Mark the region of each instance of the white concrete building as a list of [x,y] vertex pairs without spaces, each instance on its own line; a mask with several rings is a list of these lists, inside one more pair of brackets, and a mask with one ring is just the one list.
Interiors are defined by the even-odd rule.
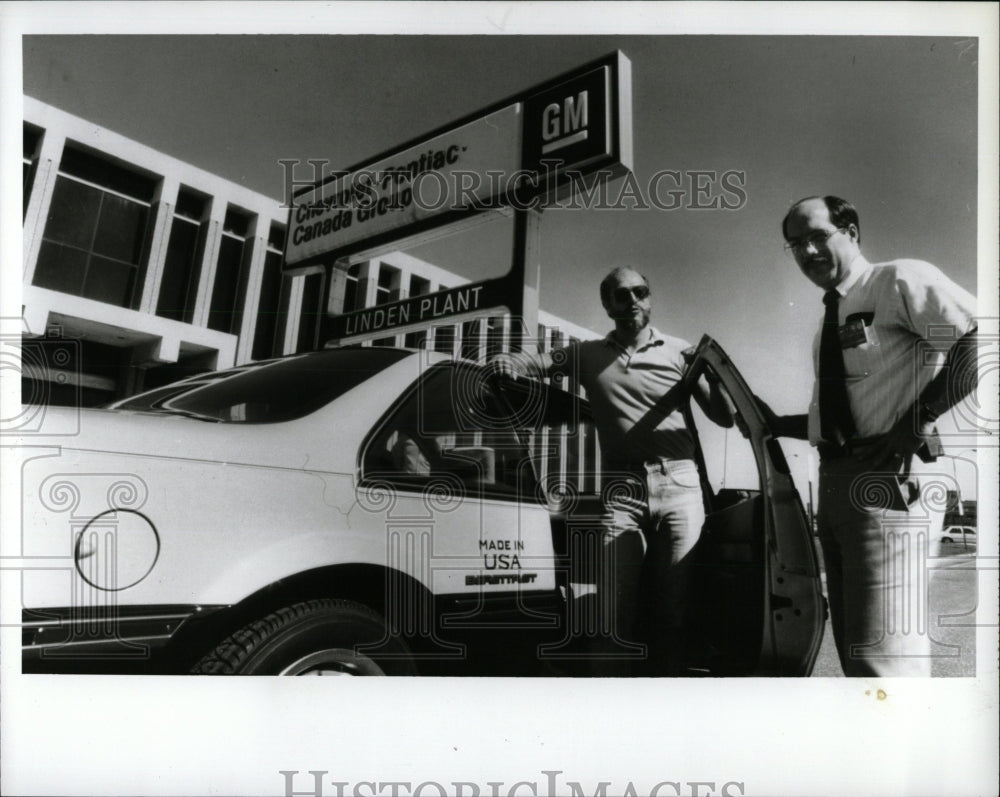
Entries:
[[[287,212],[278,199],[260,194],[34,99],[25,96],[23,161],[24,221],[23,301],[26,401],[95,406],[190,374],[320,347],[318,319],[324,314],[347,312],[467,283],[467,279],[399,251],[353,264],[349,270],[293,276],[281,273]],[[478,360],[510,347],[509,317],[496,314],[480,319],[366,341],[392,345],[425,346]],[[597,337],[592,332],[540,311],[540,347],[548,349],[570,340]]]

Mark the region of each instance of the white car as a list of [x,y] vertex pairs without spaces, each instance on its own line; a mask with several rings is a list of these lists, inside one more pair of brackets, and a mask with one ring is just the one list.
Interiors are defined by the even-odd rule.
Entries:
[[976,528],[971,526],[957,525],[951,525],[943,528],[936,536],[939,542],[944,543],[959,543],[968,547],[970,544],[974,546],[977,540],[977,535]]
[[[540,483],[528,435],[581,435],[591,421],[585,400],[535,381],[501,382],[484,367],[424,351],[354,347],[302,354],[187,379],[95,411],[46,407],[43,430],[79,427],[75,433],[24,438],[22,540],[24,555],[52,565],[22,573],[24,671],[264,674],[582,674],[587,672],[588,599],[586,552],[600,529],[601,494],[581,495],[575,484]],[[806,518],[777,441],[769,434],[750,392],[716,343],[704,339],[686,378],[713,370],[734,400],[760,472],[760,490],[707,490],[709,516],[691,561],[697,572],[687,656],[692,675],[809,675],[819,647],[825,617],[819,570]],[[614,489],[613,478],[605,473],[602,490]]]

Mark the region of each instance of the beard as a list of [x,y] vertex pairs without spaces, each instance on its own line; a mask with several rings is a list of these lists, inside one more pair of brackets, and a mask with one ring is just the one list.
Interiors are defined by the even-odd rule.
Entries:
[[611,316],[618,327],[624,331],[635,333],[642,330],[649,324],[650,318],[650,311],[639,308],[636,310],[631,310],[617,314]]

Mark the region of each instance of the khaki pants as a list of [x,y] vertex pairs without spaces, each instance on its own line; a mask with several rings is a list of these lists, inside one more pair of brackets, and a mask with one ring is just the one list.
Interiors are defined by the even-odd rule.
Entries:
[[876,473],[851,456],[821,462],[819,484],[818,531],[824,558],[832,627],[842,667],[846,676],[929,676],[931,672],[931,642],[928,625],[928,551],[934,532],[942,527],[948,486],[934,463],[926,464],[915,458],[907,481],[899,484],[894,473]]

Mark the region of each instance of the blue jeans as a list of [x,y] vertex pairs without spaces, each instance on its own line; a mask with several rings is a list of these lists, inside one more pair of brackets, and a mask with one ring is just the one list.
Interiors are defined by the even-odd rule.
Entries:
[[[692,460],[647,460],[643,472],[606,472],[604,488],[605,510],[597,571],[598,632],[592,641],[593,675],[634,675],[636,662],[648,659],[649,674],[676,674],[682,670],[681,636],[689,575],[683,561],[698,540],[706,516],[697,466]],[[648,648],[636,640],[640,614],[647,625]],[[640,589],[645,571],[646,591]],[[640,594],[648,599],[640,607]]]
[[875,474],[852,456],[821,462],[819,486],[818,532],[823,552],[832,629],[845,676],[930,676],[933,641],[929,636],[927,594],[929,572],[927,566],[928,544],[934,531],[942,525],[947,486],[932,477],[937,468],[914,459],[908,482],[901,485],[901,501],[909,506],[890,508],[887,499],[893,491],[893,473]]

